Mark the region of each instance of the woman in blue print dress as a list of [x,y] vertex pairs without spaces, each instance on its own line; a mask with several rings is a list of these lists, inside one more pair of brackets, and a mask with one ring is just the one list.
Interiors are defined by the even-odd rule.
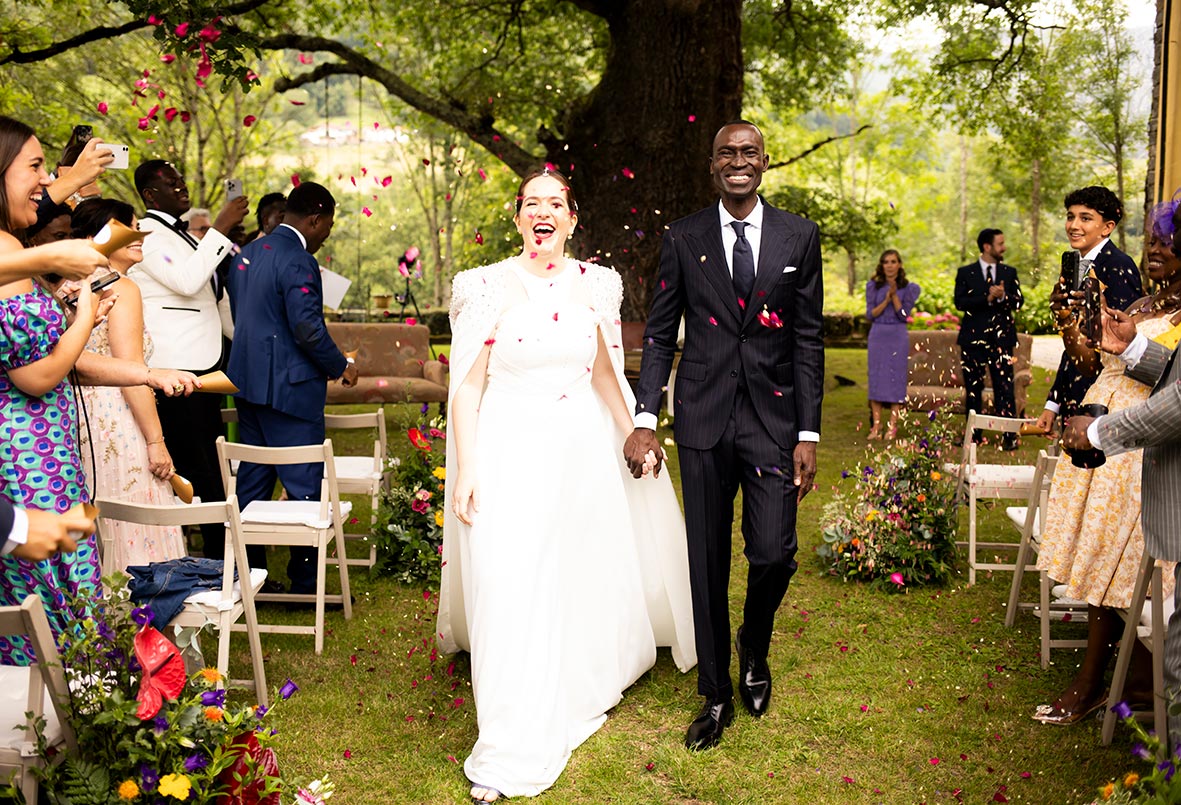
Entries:
[[[76,367],[84,382],[97,384],[166,386],[172,394],[192,391],[193,375],[167,370],[148,370],[129,361],[82,355],[93,328],[114,302],[114,297],[99,301],[85,283],[79,297],[73,322],[68,324],[60,307],[44,289],[28,279],[0,285],[0,496],[23,508],[63,512],[88,499],[77,441],[77,411],[74,393],[66,378]],[[64,604],[67,594],[77,593],[93,598],[99,594],[100,563],[94,534],[79,539],[77,551],[29,563],[8,555],[0,557],[0,605],[20,604],[30,592],[41,597],[55,635],[63,629],[67,619]],[[18,121],[0,115],[0,254],[16,253],[23,248],[16,235],[34,222],[44,188],[49,184],[42,150],[31,129]],[[24,638],[0,638],[0,664],[28,665],[34,658]]]
[[871,324],[868,340],[868,388],[872,420],[868,439],[881,438],[881,419],[884,408],[889,407],[891,412],[887,435],[892,439],[896,432],[897,419],[906,398],[909,344],[906,322],[921,292],[918,284],[907,280],[900,253],[896,250],[890,249],[882,253],[875,274],[866,285],[866,315]]

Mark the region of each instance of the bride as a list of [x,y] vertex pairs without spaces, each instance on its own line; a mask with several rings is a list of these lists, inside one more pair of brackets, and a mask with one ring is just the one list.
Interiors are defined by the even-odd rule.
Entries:
[[458,274],[453,283],[450,417],[445,532],[438,630],[443,651],[469,650],[479,737],[464,765],[474,803],[491,802],[502,796],[535,796],[554,784],[575,748],[595,732],[628,687],[655,664],[657,646],[669,646],[682,673],[696,665],[683,520],[668,476],[633,479],[620,459],[622,442],[631,431],[634,400],[623,377],[620,316],[622,282],[615,270],[566,258],[563,250],[578,221],[577,206],[566,177],[548,168],[526,176],[517,194],[515,224],[525,243],[518,257]]

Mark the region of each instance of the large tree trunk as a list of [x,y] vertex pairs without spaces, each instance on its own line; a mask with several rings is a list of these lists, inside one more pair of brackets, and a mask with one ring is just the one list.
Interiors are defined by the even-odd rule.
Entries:
[[849,296],[853,296],[856,290],[857,284],[857,257],[854,249],[846,247],[847,265],[847,291]]
[[967,185],[968,175],[969,150],[966,136],[960,134],[960,164],[959,168],[960,188],[960,264],[966,263],[968,252],[968,226],[969,210],[968,189]]
[[624,281],[623,319],[632,321],[646,318],[663,228],[677,218],[706,206],[715,196],[707,169],[713,135],[722,125],[738,118],[742,108],[743,72],[741,37],[741,0],[636,0],[614,4],[616,10],[606,13],[612,44],[601,82],[583,106],[568,113],[560,136],[542,134],[550,161],[569,173],[581,209],[580,228],[573,242],[577,255],[616,267]]
[[1041,277],[1040,222],[1042,201],[1040,159],[1034,159],[1032,163],[1030,216],[1031,220],[1031,253],[1030,286],[1037,287]]

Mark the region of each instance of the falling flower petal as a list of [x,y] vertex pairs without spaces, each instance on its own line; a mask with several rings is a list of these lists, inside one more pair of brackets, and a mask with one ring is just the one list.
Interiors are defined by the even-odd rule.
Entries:
[[363,207],[362,214],[367,217],[371,217],[373,213],[371,209],[367,207]]
[[301,183],[300,176],[297,172],[291,175],[291,182],[294,187],[298,187]]
[[184,38],[187,34],[190,26],[190,22],[185,22],[176,26],[174,30],[175,37]]
[[104,116],[108,114],[109,108],[108,104],[104,101],[97,104],[97,111]]
[[635,174],[630,168],[624,167],[621,171],[622,175],[626,178],[631,179],[635,179]]
[[256,116],[250,115],[246,115],[243,120],[243,126],[248,127],[252,126],[257,120]]
[[164,54],[160,56],[160,61],[166,64],[170,64],[176,60],[176,56],[173,54]]
[[302,53],[298,55],[298,62],[305,65],[309,65],[313,63],[313,56],[306,54]]

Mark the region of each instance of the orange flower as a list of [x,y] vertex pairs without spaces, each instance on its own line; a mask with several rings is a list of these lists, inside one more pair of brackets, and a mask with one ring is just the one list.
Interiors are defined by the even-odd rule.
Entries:
[[922,503],[926,501],[926,496],[923,494],[919,494],[916,498],[917,502]]
[[860,542],[859,538],[854,537],[851,541],[851,546],[855,548],[856,548],[860,546]]
[[199,672],[203,679],[211,685],[216,685],[223,677],[217,668],[205,667]]
[[207,720],[213,722],[222,722],[224,714],[222,708],[212,707],[206,707],[204,711],[204,715]]
[[1109,800],[1112,796],[1114,792],[1114,782],[1109,782],[1101,791],[1101,795],[1103,800]]
[[1139,781],[1140,777],[1136,772],[1130,772],[1125,776],[1123,783],[1125,788],[1132,788]]

